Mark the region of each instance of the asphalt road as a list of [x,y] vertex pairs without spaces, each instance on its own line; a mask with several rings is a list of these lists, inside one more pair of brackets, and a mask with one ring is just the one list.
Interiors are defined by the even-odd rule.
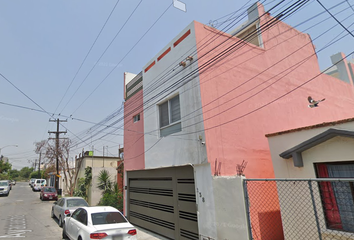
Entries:
[[43,240],[42,239],[48,240],[57,239],[55,240],[61,239],[62,230],[58,225],[57,220],[50,217],[51,207],[54,201],[41,201],[39,198],[39,192],[33,192],[27,182],[18,182],[12,189],[8,197],[2,196],[0,198],[0,240],[5,239]]

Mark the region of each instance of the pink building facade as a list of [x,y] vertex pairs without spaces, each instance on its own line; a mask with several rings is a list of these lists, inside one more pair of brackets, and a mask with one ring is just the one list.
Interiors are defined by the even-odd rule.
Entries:
[[[246,178],[274,178],[273,166],[267,139],[265,135],[269,133],[352,117],[351,110],[354,106],[354,97],[352,84],[324,74],[321,75],[314,47],[309,35],[302,33],[280,21],[273,27],[264,31],[260,31],[263,25],[273,19],[260,4],[255,4],[249,10],[249,22],[229,34],[197,22],[192,22],[146,64],[141,73],[135,76],[127,73],[125,77],[124,149],[125,191],[125,213],[132,223],[149,229],[171,239],[202,239],[206,237],[214,239],[226,239],[234,234],[239,234],[247,239],[247,226],[242,199],[234,199],[230,196],[222,198],[221,195],[228,186],[227,192],[237,195],[243,192],[232,185],[220,185],[220,178],[231,179],[236,176],[236,166],[244,161],[248,162],[244,174]],[[318,108],[308,108],[307,96],[317,99],[327,98]],[[282,230],[280,226],[274,233],[273,239],[283,239]],[[279,206],[271,206],[269,212],[279,211]],[[260,195],[272,197],[273,193],[258,192]],[[258,219],[254,219],[251,224],[261,224]],[[228,208],[233,209],[237,215],[232,215]],[[250,33],[254,33],[252,39],[247,39]]]

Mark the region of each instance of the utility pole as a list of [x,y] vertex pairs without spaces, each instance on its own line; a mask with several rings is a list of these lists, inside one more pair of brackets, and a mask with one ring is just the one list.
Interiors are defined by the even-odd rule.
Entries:
[[38,171],[38,175],[41,179],[40,171],[41,157],[41,152],[39,153],[40,155],[39,156],[39,160]]
[[[59,131],[60,122],[67,122],[67,120],[60,120],[58,119],[54,120],[50,119],[49,121],[52,122],[56,122],[57,124],[57,131],[48,131],[48,133],[55,133],[56,135],[56,170],[57,171],[55,179],[55,187],[57,190],[58,192],[59,186],[59,151],[59,135],[64,133],[65,134],[68,132],[66,131]],[[60,194],[61,196],[61,193]]]

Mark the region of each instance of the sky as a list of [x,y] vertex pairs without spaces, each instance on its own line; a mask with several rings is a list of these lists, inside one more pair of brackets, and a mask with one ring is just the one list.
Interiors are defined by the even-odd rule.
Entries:
[[[117,156],[118,148],[123,146],[123,126],[121,121],[124,89],[123,76],[125,72],[138,74],[146,64],[193,20],[222,29],[229,18],[245,12],[248,6],[256,1],[240,0],[182,0],[186,7],[186,11],[175,8],[170,0],[75,0],[71,1],[25,0],[0,1],[0,31],[1,35],[0,54],[0,144],[1,154],[9,158],[15,170],[31,165],[39,156],[34,151],[35,143],[55,136],[47,131],[56,131],[56,124],[48,119],[68,120],[61,123],[60,131],[67,131],[67,135],[60,135],[73,140],[71,160],[83,150],[95,150],[95,155],[102,155],[105,146],[105,155]],[[310,0],[305,6],[284,21],[288,24],[310,35],[316,47],[320,68],[324,69],[331,66],[330,56],[339,52],[344,52],[350,61],[354,57],[347,54],[354,50],[354,37],[344,30],[343,26],[350,31],[354,31],[354,0],[323,0],[319,1],[344,25],[339,25],[317,1]],[[267,11],[282,0],[261,0]],[[340,33],[338,41],[322,50],[326,45]],[[99,128],[95,123],[110,124],[114,127]],[[287,5],[297,1],[287,0]],[[318,36],[326,30],[330,30],[324,35]],[[248,19],[243,18],[239,25]],[[311,18],[322,12],[320,16]]]

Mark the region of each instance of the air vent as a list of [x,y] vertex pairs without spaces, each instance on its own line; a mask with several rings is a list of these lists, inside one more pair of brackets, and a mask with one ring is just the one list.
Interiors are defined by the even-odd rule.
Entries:
[[197,222],[197,215],[196,213],[192,213],[183,211],[179,211],[179,216],[180,218],[188,220]]
[[130,200],[130,204],[144,207],[148,208],[162,211],[167,212],[174,213],[174,209],[173,206],[166,205],[154,203],[143,201],[132,199]]
[[178,193],[178,200],[182,201],[195,202],[196,202],[196,199],[195,194],[188,194]]
[[188,184],[194,184],[194,179],[177,179],[178,184],[179,183]]
[[168,222],[164,220],[159,219],[149,216],[141,214],[136,212],[130,211],[130,217],[132,217],[148,222],[173,230],[175,230],[175,226],[174,223]]
[[173,197],[173,190],[167,189],[163,189],[147,188],[131,187],[129,188],[130,192],[146,194],[156,195],[169,196]]
[[180,231],[180,235],[185,238],[187,239],[194,240],[198,240],[199,238],[198,234],[196,233],[181,229]]

